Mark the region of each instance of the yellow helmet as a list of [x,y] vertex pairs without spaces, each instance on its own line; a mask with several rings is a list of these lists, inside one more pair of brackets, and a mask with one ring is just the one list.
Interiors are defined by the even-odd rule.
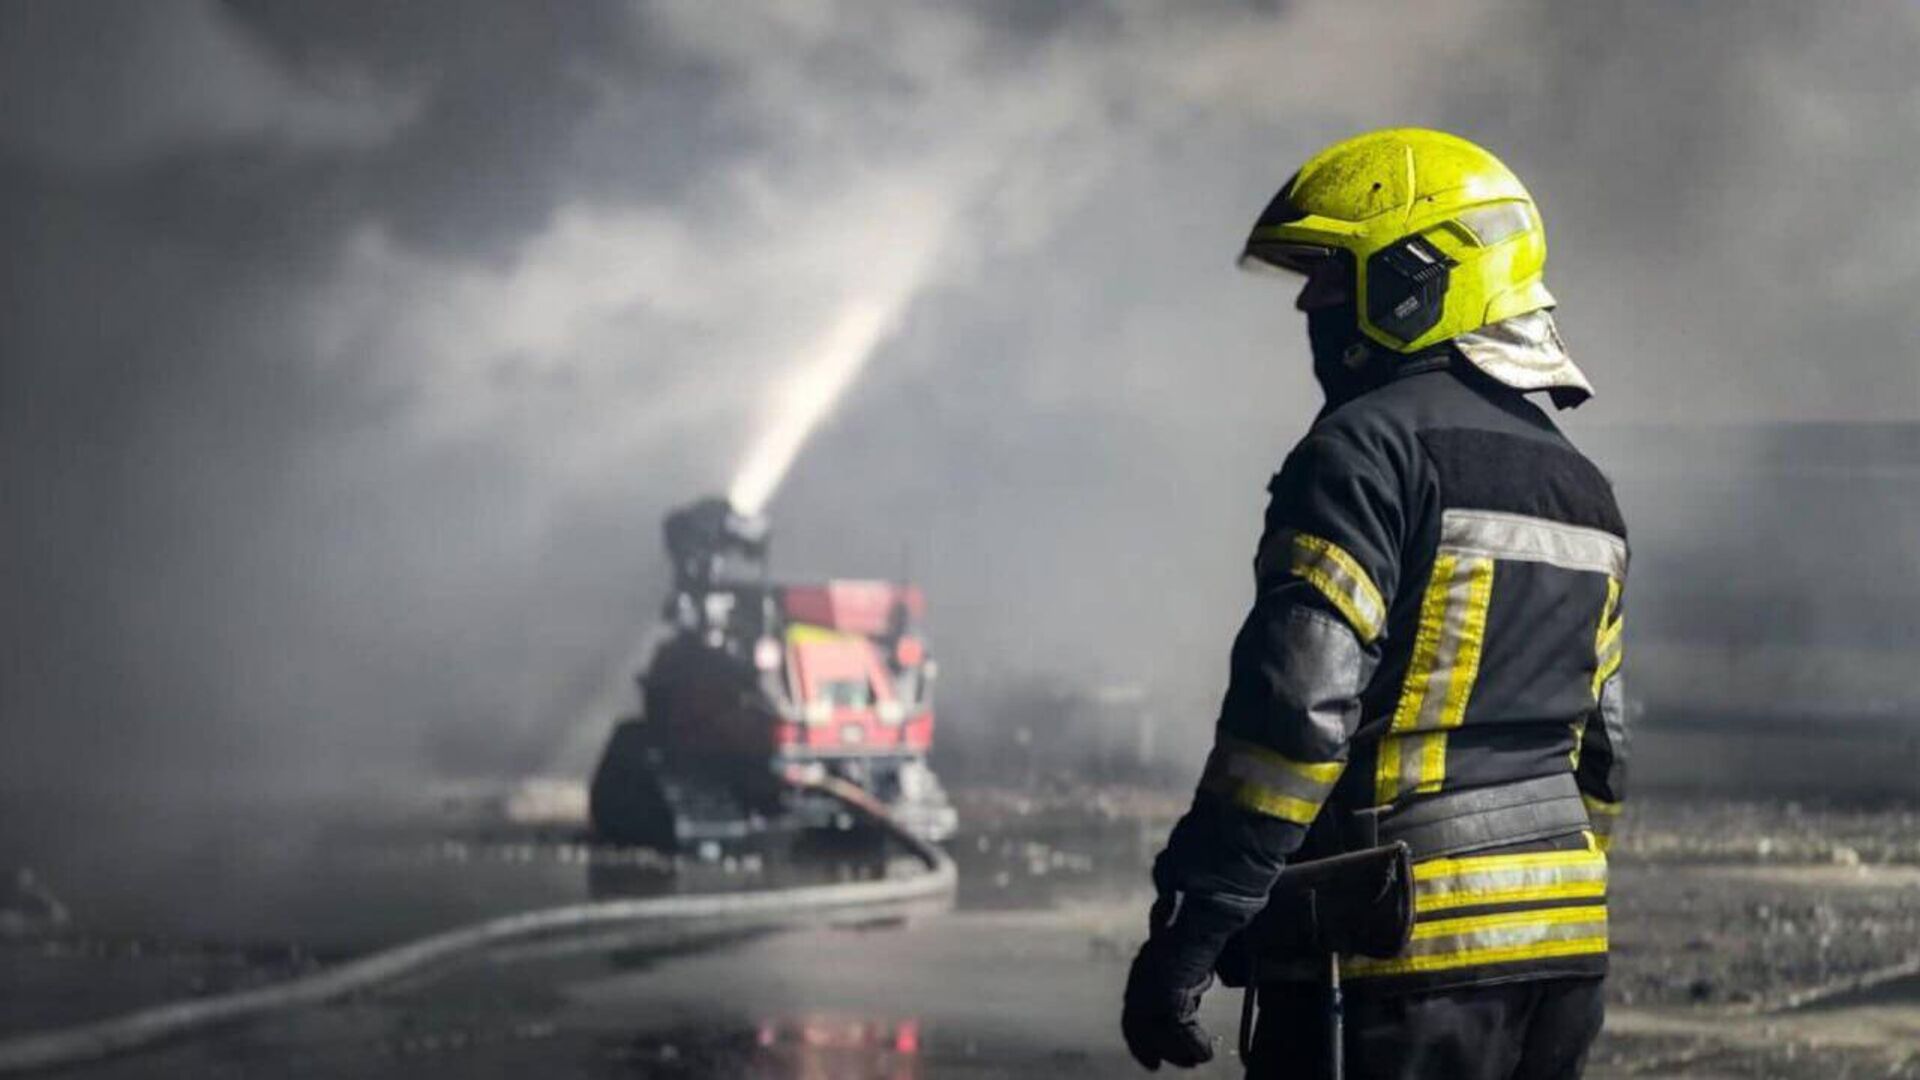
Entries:
[[1407,128],[1367,133],[1333,145],[1308,160],[1273,199],[1253,229],[1240,261],[1306,272],[1329,257],[1350,261],[1359,328],[1367,337],[1396,352],[1408,353],[1555,303],[1542,282],[1546,253],[1545,233],[1533,199],[1514,174],[1490,152],[1460,137],[1436,131]]

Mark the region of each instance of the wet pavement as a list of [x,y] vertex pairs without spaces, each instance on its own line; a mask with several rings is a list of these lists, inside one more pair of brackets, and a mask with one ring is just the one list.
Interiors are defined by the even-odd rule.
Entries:
[[[354,999],[79,1070],[78,1076],[749,1076],[754,1077],[1109,1076],[1133,1074],[1116,1035],[1117,997],[1145,912],[1145,870],[1177,802],[1115,806],[999,798],[973,801],[966,830],[949,845],[962,873],[953,904],[817,918],[686,926],[514,948]],[[567,827],[357,819],[268,829],[258,814],[172,845],[158,843],[105,860],[7,837],[9,857],[34,853],[41,876],[73,913],[69,928],[0,944],[0,1028],[15,1033],[235,986],[255,985],[458,922],[550,904],[671,890],[710,892],[886,874],[895,855],[870,837],[844,836],[819,847],[668,864],[647,854],[593,847]],[[1780,809],[1652,805],[1616,859],[1614,1009],[1590,1076],[1920,1077],[1920,981],[1908,977],[1849,992],[1846,984],[1920,950],[1920,865],[1893,839],[1863,858],[1857,845],[1877,834],[1872,812],[1817,821]],[[1231,1049],[1238,995],[1216,991],[1206,1003],[1222,1057],[1197,1075],[1238,1075]],[[1701,821],[1741,820],[1746,840],[1698,828]],[[1729,850],[1693,851],[1705,836]]]
[[[1114,1030],[1118,989],[1145,904],[1114,898],[1138,893],[1159,828],[1116,818],[1024,819],[1018,828],[961,834],[950,846],[962,872],[951,910],[863,913],[783,925],[663,928],[656,933],[518,948],[335,1007],[305,1011],[210,1038],[79,1070],[76,1075],[415,1075],[752,1076],[1111,1075],[1126,1064]],[[666,864],[651,855],[590,846],[569,829],[516,829],[495,823],[420,831],[355,824],[315,830],[293,842],[287,829],[252,828],[198,835],[190,849],[145,848],[108,865],[57,851],[35,852],[43,879],[60,885],[76,920],[69,931],[5,946],[0,1022],[12,1034],[109,1015],[127,1008],[282,978],[333,959],[489,915],[592,898],[771,887],[883,875],[897,854],[873,836],[848,835],[807,846]],[[126,903],[131,889],[167,893],[152,904]],[[1216,994],[1221,1023],[1232,1021],[1233,1001]]]

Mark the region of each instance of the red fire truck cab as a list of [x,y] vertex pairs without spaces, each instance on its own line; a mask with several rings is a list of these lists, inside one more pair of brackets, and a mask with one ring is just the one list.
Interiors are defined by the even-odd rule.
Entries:
[[934,731],[932,689],[938,670],[925,641],[925,597],[914,584],[843,580],[811,585],[777,585],[737,572],[742,553],[749,570],[764,566],[764,525],[736,515],[715,499],[685,509],[668,520],[668,548],[675,557],[676,587],[664,613],[670,630],[641,677],[643,712],[617,725],[592,781],[591,806],[596,830],[611,839],[665,848],[737,839],[772,829],[816,826],[839,817],[830,801],[795,789],[790,781],[818,769],[857,783],[885,803],[905,826],[932,839],[945,839],[955,828],[955,813],[926,761]]

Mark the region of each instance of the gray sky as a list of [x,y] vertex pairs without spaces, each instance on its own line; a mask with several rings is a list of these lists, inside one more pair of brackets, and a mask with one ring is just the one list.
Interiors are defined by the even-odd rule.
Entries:
[[[536,759],[620,667],[665,584],[656,521],[667,505],[727,485],[806,352],[853,301],[884,305],[891,331],[774,498],[779,565],[796,573],[891,574],[906,560],[932,590],[938,642],[957,685],[1003,672],[1063,670],[1215,694],[1241,607],[1264,483],[1317,404],[1289,290],[1230,270],[1250,220],[1300,159],[1330,140],[1378,126],[1444,126],[1487,144],[1527,179],[1544,209],[1565,335],[1601,392],[1568,426],[1605,444],[1607,426],[1920,419],[1916,272],[1920,19],[1911,6],[1430,3],[768,3],[239,3],[19,0],[0,9],[0,539],[7,778],[115,783],[331,774],[346,783]],[[1644,536],[1685,535],[1705,510],[1638,491]]]

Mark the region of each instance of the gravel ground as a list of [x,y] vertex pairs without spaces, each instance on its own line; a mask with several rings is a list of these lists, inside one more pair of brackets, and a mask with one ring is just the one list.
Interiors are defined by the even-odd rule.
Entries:
[[1910,807],[1838,808],[1786,803],[1734,802],[1653,798],[1637,806],[1613,854],[1614,1000],[1620,1005],[1657,1007],[1696,1006],[1774,1007],[1920,961],[1920,821]]
[[[1920,1077],[1920,895],[1920,812],[1907,805],[1868,806],[1653,795],[1636,801],[1613,851],[1611,1017],[1589,1074],[1598,1077],[1652,1076],[1781,1078]],[[1137,795],[1086,802],[1066,792],[1010,804],[1043,836],[1056,829],[1072,836],[1073,805],[1092,805],[1102,820],[1145,821],[1142,866],[1180,804]],[[1128,956],[1138,936],[1125,930],[1100,950]],[[1124,872],[1103,875],[1124,882]]]

